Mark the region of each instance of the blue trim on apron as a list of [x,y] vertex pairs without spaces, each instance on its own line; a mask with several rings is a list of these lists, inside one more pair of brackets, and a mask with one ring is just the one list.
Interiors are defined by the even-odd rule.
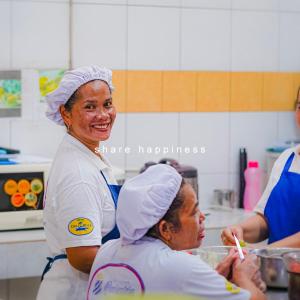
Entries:
[[[117,208],[118,198],[122,185],[114,185],[108,184],[108,183],[102,171],[100,171],[109,189],[114,203],[115,209]],[[46,273],[51,269],[52,265],[56,260],[61,259],[67,259],[67,255],[65,254],[61,254],[51,258],[53,257],[47,257],[48,262],[46,265],[42,274],[41,281],[42,281]],[[112,239],[116,239],[120,237],[120,233],[116,224],[113,229],[107,234],[102,238],[102,244],[103,244]]]
[[268,225],[269,233],[269,238],[268,242],[269,244],[285,238],[294,234],[300,231],[300,216],[299,218],[300,210],[300,174],[289,172],[291,166],[295,155],[294,151],[289,157],[285,165],[279,180],[275,187],[273,188],[266,205],[264,212]]
[[45,267],[42,274],[41,281],[43,280],[46,273],[51,269],[52,265],[54,262],[55,261],[61,259],[66,259],[67,257],[67,255],[65,254],[62,254],[58,255],[52,258],[53,257],[47,257],[48,262]]

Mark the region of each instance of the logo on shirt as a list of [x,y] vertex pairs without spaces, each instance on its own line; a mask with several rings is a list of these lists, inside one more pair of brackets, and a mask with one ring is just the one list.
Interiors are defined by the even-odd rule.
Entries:
[[94,228],[93,222],[86,218],[77,218],[75,219],[74,219],[69,223],[68,228],[69,232],[75,235],[86,235],[92,232]]
[[226,280],[225,283],[225,287],[227,291],[233,294],[237,294],[240,293],[240,288],[230,282]]

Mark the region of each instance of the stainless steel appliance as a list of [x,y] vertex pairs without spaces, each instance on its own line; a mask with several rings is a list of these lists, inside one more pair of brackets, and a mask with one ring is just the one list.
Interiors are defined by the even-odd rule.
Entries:
[[[158,163],[165,164],[167,164],[175,168],[178,172],[184,179],[187,183],[191,184],[195,191],[198,198],[198,176],[197,169],[191,166],[179,164],[175,159],[165,158],[160,160]],[[139,171],[142,172],[149,167],[156,164],[155,162],[148,162],[142,167],[143,168]]]

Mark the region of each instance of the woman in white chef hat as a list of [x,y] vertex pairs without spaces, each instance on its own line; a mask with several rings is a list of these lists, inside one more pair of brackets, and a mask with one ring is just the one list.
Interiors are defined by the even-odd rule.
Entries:
[[72,299],[84,299],[86,294],[89,273],[96,254],[101,245],[108,240],[119,237],[119,233],[115,223],[115,209],[120,188],[113,177],[111,166],[105,158],[97,152],[100,142],[108,139],[116,116],[116,111],[112,101],[112,72],[108,69],[94,66],[80,68],[66,72],[58,88],[53,92],[47,95],[46,99],[48,106],[47,117],[59,125],[65,125],[67,131],[58,149],[52,165],[47,185],[44,202],[44,227],[48,245],[52,254],[45,268],[42,281],[37,298],[42,300],[49,299],[63,300]]
[[99,299],[108,294],[121,293],[165,293],[188,294],[216,300],[237,299],[265,299],[264,295],[257,287],[260,277],[257,264],[255,262],[255,256],[249,254],[242,262],[238,257],[234,249],[214,270],[198,257],[179,251],[199,247],[204,236],[204,215],[199,211],[197,199],[193,188],[185,182],[173,167],[167,165],[159,164],[150,167],[143,173],[127,181],[121,189],[117,211],[117,222],[120,233],[120,239],[107,242],[97,254],[90,275],[87,299]]

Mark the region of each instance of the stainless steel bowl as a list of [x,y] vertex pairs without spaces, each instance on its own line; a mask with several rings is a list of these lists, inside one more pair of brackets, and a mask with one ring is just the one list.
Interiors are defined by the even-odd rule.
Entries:
[[269,248],[267,249],[259,249],[251,250],[251,252],[257,255],[260,259],[260,269],[262,278],[265,282],[268,287],[283,288],[288,288],[288,274],[286,270],[282,256],[285,253],[292,250],[291,248]]

